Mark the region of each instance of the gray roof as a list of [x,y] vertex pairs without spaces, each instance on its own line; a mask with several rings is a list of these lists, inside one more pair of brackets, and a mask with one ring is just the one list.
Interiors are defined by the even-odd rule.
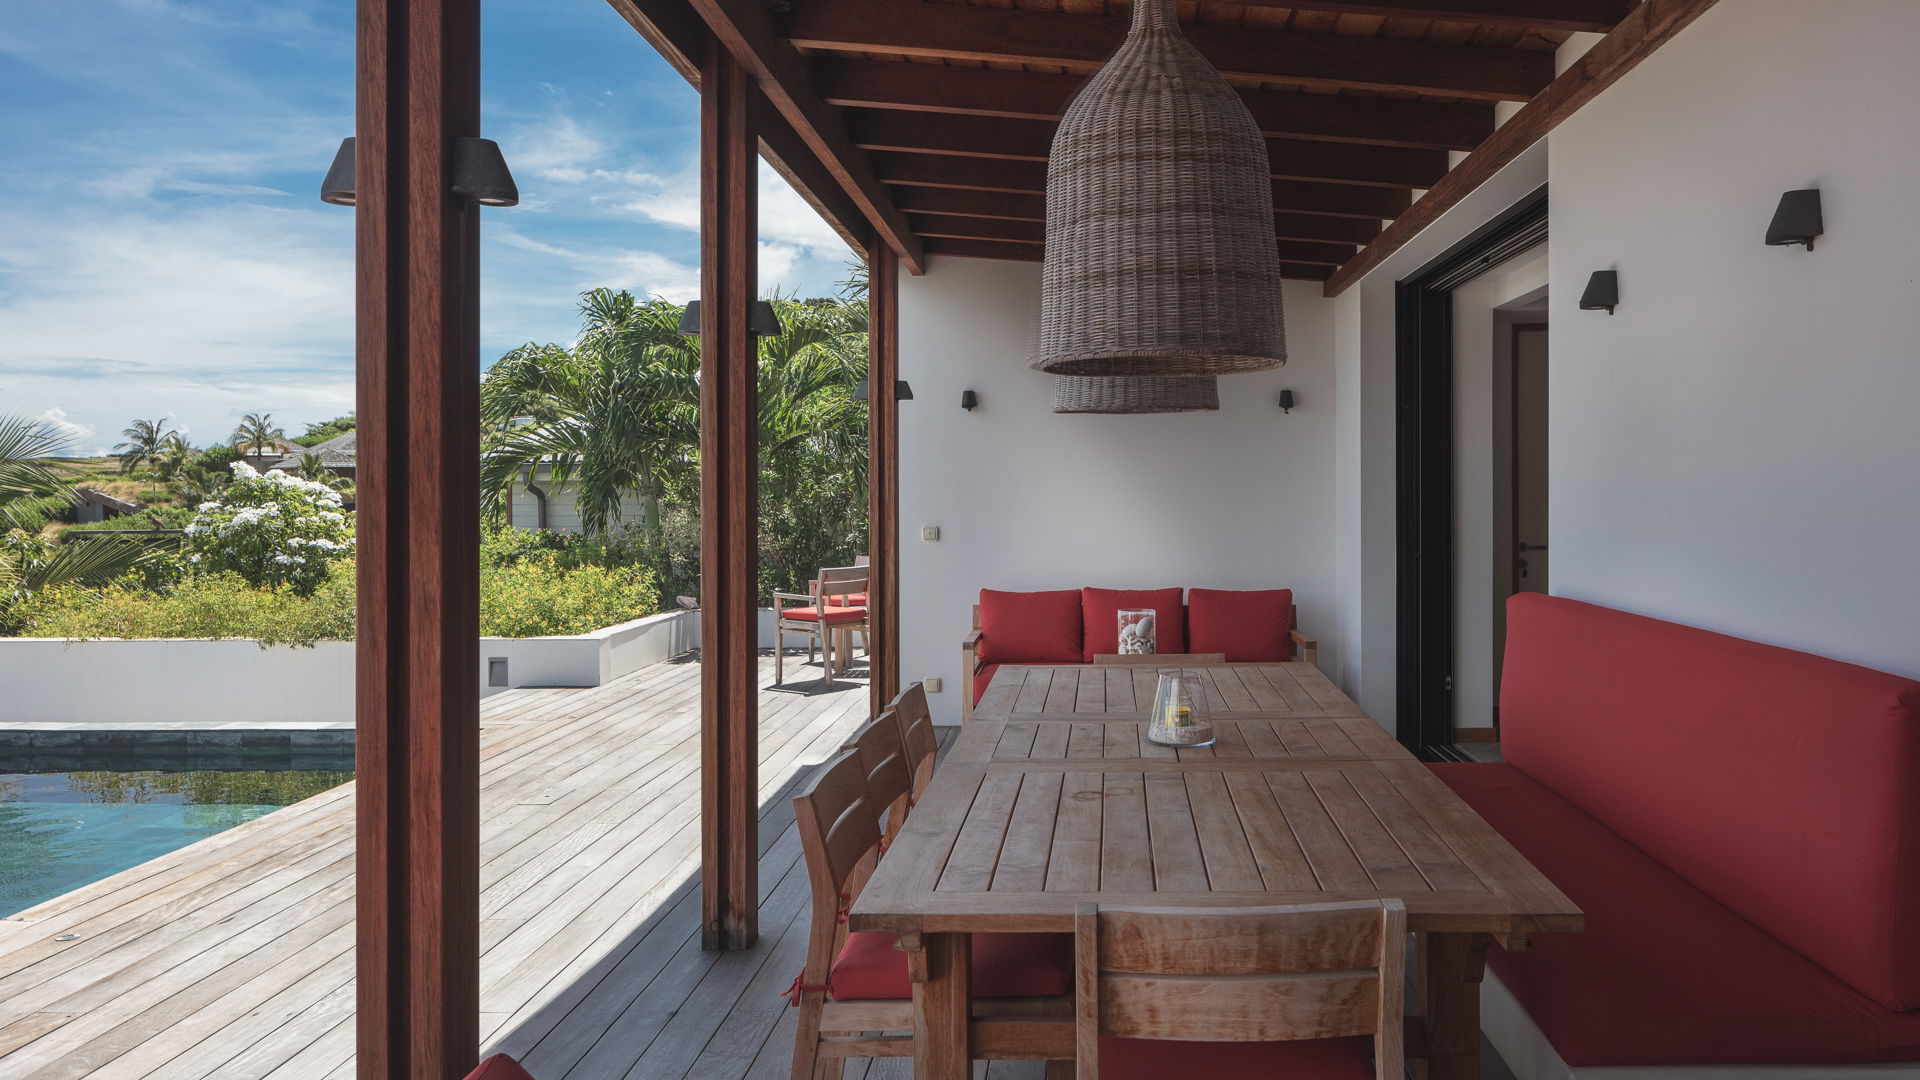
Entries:
[[270,470],[293,470],[298,468],[303,455],[311,453],[319,456],[323,464],[329,467],[354,467],[357,463],[357,431],[351,431],[310,447],[302,448],[266,467]]

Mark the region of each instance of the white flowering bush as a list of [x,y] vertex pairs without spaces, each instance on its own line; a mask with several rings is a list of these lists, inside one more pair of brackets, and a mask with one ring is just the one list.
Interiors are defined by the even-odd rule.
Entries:
[[202,503],[194,520],[186,528],[187,563],[192,571],[233,572],[255,585],[286,586],[306,595],[329,578],[334,563],[353,554],[353,529],[339,494],[327,485],[281,472],[260,473],[243,461],[233,462],[234,481],[223,490],[219,500]]

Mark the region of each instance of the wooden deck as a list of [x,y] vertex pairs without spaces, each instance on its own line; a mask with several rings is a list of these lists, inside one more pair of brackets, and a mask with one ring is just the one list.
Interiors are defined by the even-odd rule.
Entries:
[[[630,1077],[654,1080],[784,1077],[790,1056],[792,1020],[781,994],[799,967],[804,946],[806,883],[787,800],[793,786],[864,718],[868,695],[863,681],[821,692],[815,668],[803,668],[789,690],[770,691],[771,657],[762,664],[762,939],[753,951],[702,953],[698,933],[697,663],[663,663],[596,689],[511,691],[486,699],[483,718],[482,1017],[487,1047],[520,1056],[541,1080]],[[0,922],[0,1078],[120,1080],[330,1080],[353,1076],[353,812],[350,786],[338,788]],[[907,1074],[893,1061],[870,1075]]]

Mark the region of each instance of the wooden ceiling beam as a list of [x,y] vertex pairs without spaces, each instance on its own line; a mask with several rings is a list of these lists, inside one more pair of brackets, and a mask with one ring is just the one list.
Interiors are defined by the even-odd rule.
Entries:
[[[1045,195],[1046,166],[1036,162],[879,151],[873,153],[874,168],[885,184],[901,186]],[[1276,212],[1359,219],[1375,223],[1405,213],[1412,201],[1410,191],[1402,188],[1368,187],[1335,183],[1275,181],[1273,187]]]
[[1555,31],[1607,32],[1624,19],[1637,0],[1230,0],[1248,6],[1271,6],[1296,10],[1389,17],[1426,18]]
[[[917,234],[926,238],[993,240],[1002,242],[1043,245],[1045,241],[1044,223],[1000,220],[965,216],[934,214],[911,214],[910,219]],[[1283,261],[1336,267],[1354,255],[1354,245],[1292,240],[1279,240],[1280,257]]]
[[[1085,78],[1080,76],[998,69],[833,58],[815,64],[816,85],[827,103],[852,107],[1057,121]],[[1470,151],[1494,131],[1492,105],[1309,94],[1296,92],[1241,89],[1239,94],[1267,136],[1434,150]]]
[[[894,203],[913,218],[922,213],[1013,222],[1045,222],[1045,198],[1041,194],[980,191],[916,186],[901,186],[894,189]],[[1301,240],[1356,246],[1366,244],[1381,230],[1378,221],[1280,212],[1275,215],[1276,235],[1283,240]]]
[[[1554,78],[1551,52],[1465,44],[1197,23],[1183,26],[1188,39],[1223,73],[1303,85],[1429,94],[1485,100],[1528,100]],[[901,0],[835,0],[798,5],[786,18],[787,37],[794,45],[821,50],[1062,66],[1086,73],[1108,59],[1125,35],[1126,18]],[[697,5],[744,4],[747,0],[693,0]]]
[[[976,116],[915,114],[889,110],[849,109],[846,123],[854,144],[862,149],[1039,162],[1047,161],[1057,124],[1049,121]],[[1405,188],[1426,188],[1446,174],[1449,160],[1445,151],[1337,144],[1299,140],[1268,139],[1271,172],[1275,179]]]
[[[1029,262],[1041,262],[1043,257],[1042,246],[1032,244],[979,239],[928,237],[924,242],[924,249],[931,255]],[[1332,271],[1332,267],[1322,264],[1283,261],[1280,266],[1283,279],[1325,282]]]
[[1712,6],[1716,0],[1644,0],[1622,22],[1496,132],[1328,280],[1325,294],[1335,297],[1378,266],[1564,120],[1627,73]]

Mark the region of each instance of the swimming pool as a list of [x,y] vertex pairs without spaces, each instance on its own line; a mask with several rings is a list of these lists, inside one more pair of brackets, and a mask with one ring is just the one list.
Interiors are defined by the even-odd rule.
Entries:
[[231,749],[215,754],[163,750],[63,751],[57,756],[0,750],[0,919],[15,914],[81,886],[158,857],[353,779],[351,747],[316,750]]

